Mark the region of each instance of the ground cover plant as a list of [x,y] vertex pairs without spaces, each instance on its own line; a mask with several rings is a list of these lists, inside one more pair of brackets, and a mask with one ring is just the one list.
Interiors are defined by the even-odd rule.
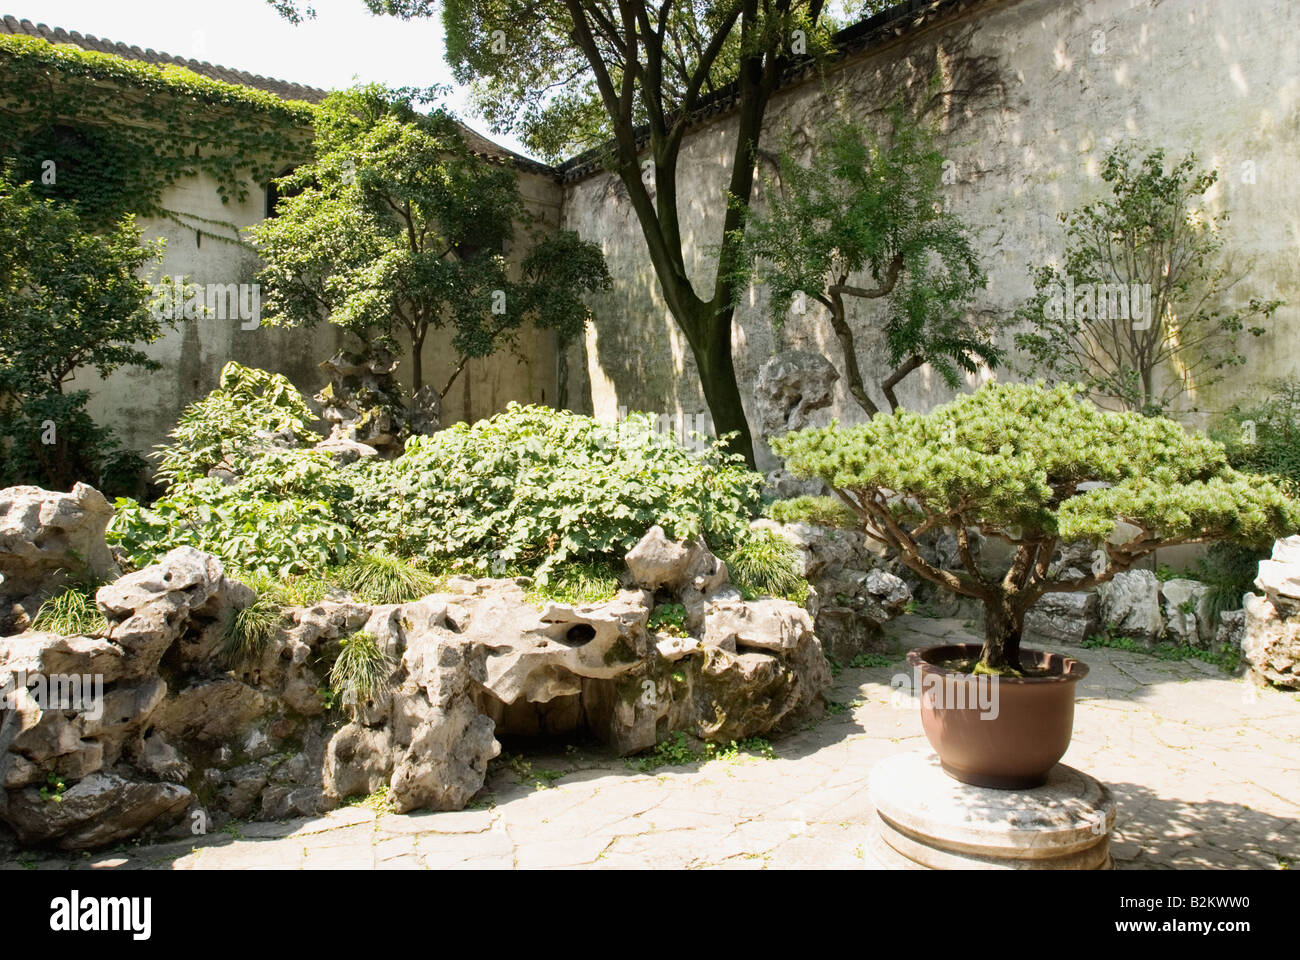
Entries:
[[411,438],[403,455],[392,461],[360,463],[352,478],[356,493],[349,505],[356,528],[370,549],[423,558],[436,566],[454,563],[473,572],[503,572],[516,565],[545,580],[557,565],[576,560],[623,556],[653,524],[660,524],[672,538],[702,535],[716,551],[731,548],[758,510],[761,478],[719,444],[693,454],[673,438],[653,431],[649,417],[635,415],[617,424],[550,408],[512,404],[503,413],[474,424],[458,424],[430,436]]
[[529,598],[534,602],[598,603],[618,590],[622,556],[656,523],[676,538],[702,536],[721,556],[736,555],[737,583],[751,593],[802,594],[789,545],[749,532],[749,522],[759,513],[762,478],[720,444],[690,452],[673,437],[655,432],[650,417],[635,415],[617,424],[550,408],[514,405],[490,419],[412,438],[401,456],[391,460],[370,459],[343,466],[310,447],[321,438],[310,430],[307,401],[284,377],[230,363],[216,390],[187,409],[158,454],[164,494],[151,504],[120,498],[107,535],[133,566],[144,567],[175,546],[188,545],[220,556],[230,572],[285,605],[318,602],[332,586],[374,604],[405,602],[435,590],[444,575],[530,576]]

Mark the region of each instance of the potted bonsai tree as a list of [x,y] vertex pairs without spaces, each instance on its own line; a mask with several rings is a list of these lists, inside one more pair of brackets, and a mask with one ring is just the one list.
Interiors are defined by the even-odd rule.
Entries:
[[[772,447],[796,476],[822,478],[860,518],[868,535],[888,547],[917,575],[984,604],[984,645],[949,644],[912,651],[908,658],[921,675],[923,723],[947,773],[965,782],[1008,789],[1040,785],[1068,747],[1071,734],[1075,683],[1087,673],[1086,665],[1063,655],[1020,648],[1025,613],[1048,591],[1084,591],[1130,568],[1157,548],[1223,539],[1262,544],[1300,527],[1300,508],[1268,481],[1232,470],[1219,443],[1189,433],[1173,420],[1102,411],[1079,397],[1079,386],[989,384],[923,416],[903,409],[858,426],[811,429],[772,439]],[[1096,547],[1091,575],[1071,581],[1055,580],[1051,561],[1059,543],[1089,541]],[[945,528],[954,532],[963,569],[945,570],[926,559],[920,546],[925,535]],[[1008,559],[1000,575],[975,561],[971,531],[1006,542]]]

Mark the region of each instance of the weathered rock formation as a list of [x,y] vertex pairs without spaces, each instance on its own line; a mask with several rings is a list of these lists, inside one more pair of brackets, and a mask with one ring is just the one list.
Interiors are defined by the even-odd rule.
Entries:
[[1244,598],[1244,631],[1241,642],[1244,655],[1254,675],[1263,681],[1292,689],[1300,689],[1300,535],[1275,542],[1271,560],[1261,561],[1255,584],[1265,595],[1247,594]]
[[[220,560],[186,546],[99,589],[95,600],[109,623],[102,635],[68,637],[30,631],[0,638],[0,816],[23,844],[85,849],[147,832],[181,836],[216,827],[230,817],[272,819],[312,815],[384,787],[396,810],[461,808],[481,788],[501,735],[592,731],[623,754],[639,752],[679,729],[704,739],[729,740],[770,732],[817,703],[831,676],[808,614],[795,603],[772,598],[745,603],[727,582],[726,567],[701,543],[672,543],[654,528],[629,556],[629,587],[601,604],[532,606],[519,581],[454,578],[440,592],[406,604],[371,605],[339,600],[282,610],[280,623],[262,645],[233,662],[228,633],[237,612],[255,601],[253,590],[226,577]],[[343,714],[328,703],[329,670],[344,639],[362,631],[371,635],[393,666],[379,693]],[[684,603],[697,625],[686,634],[653,632],[648,625],[657,602]]]
[[800,522],[782,525],[762,519],[754,524],[777,532],[795,546],[801,558],[803,575],[810,583],[809,609],[814,619],[816,633],[827,654],[845,663],[858,653],[879,649],[883,638],[882,625],[904,612],[913,595],[905,581],[887,569],[880,550],[861,531],[828,527]]
[[[806,351],[787,351],[771,357],[760,367],[754,388],[756,427],[759,436],[766,439],[811,425],[810,417],[815,411],[828,408],[834,400],[834,386],[840,376],[827,358],[817,353]],[[797,479],[778,464],[768,472],[768,485],[779,498],[818,493],[822,486],[821,481]]]
[[79,482],[70,493],[57,493],[33,486],[17,486],[0,490],[0,634],[21,630],[30,623],[42,598],[62,586],[70,578],[104,580],[119,572],[103,536],[114,511],[100,492]]
[[400,454],[406,439],[412,435],[432,433],[441,427],[441,397],[427,384],[408,402],[395,376],[399,360],[383,352],[362,355],[341,352],[320,364],[330,381],[314,398],[323,406],[322,417],[331,424],[331,435],[321,450],[346,456],[366,455],[367,447],[389,457]]

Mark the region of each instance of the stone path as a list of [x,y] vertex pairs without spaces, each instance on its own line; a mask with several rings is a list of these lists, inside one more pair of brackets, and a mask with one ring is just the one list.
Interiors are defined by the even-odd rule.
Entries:
[[[745,754],[642,772],[634,762],[610,758],[595,747],[562,749],[495,761],[487,784],[469,810],[399,816],[352,805],[315,819],[278,823],[240,823],[211,836],[156,846],[131,846],[71,859],[19,852],[2,865],[7,869],[508,868],[574,867],[739,868],[871,868],[867,773],[880,758],[926,746],[915,703],[891,690],[890,678],[906,670],[900,657],[888,666],[843,669],[828,695],[842,706],[773,743],[773,758]],[[1112,851],[1118,868],[1276,868],[1300,865],[1300,695],[1256,688],[1200,661],[1163,661],[1147,655],[1100,648],[1078,652],[1093,668],[1080,687],[1073,743],[1064,760],[1109,784],[1120,804]],[[941,638],[967,638],[963,622],[907,616],[889,626],[900,651]]]

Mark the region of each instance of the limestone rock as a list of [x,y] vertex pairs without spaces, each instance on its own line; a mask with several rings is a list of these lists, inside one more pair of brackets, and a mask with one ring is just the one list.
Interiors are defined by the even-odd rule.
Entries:
[[52,844],[66,850],[90,849],[132,836],[145,826],[177,816],[188,806],[192,795],[186,787],[173,783],[133,782],[114,774],[94,773],[68,788],[58,801],[42,798],[38,789],[31,787],[10,793],[4,817],[24,844]]
[[344,436],[333,436],[316,444],[312,449],[329,455],[338,466],[348,465],[362,459],[378,457],[378,450],[372,446]]
[[1153,642],[1163,636],[1164,628],[1160,607],[1159,581],[1152,572],[1144,570],[1123,571],[1098,588],[1101,620],[1117,634],[1146,642]]
[[820,354],[807,351],[788,351],[770,358],[759,369],[754,388],[755,407],[759,431],[765,436],[775,436],[808,426],[810,413],[830,406],[834,398],[834,386],[840,376],[828,359]]
[[1184,644],[1207,647],[1214,638],[1215,627],[1210,609],[1210,586],[1201,582],[1189,579],[1175,578],[1161,584],[1161,596],[1165,625],[1165,635],[1168,640]]
[[886,562],[881,551],[860,531],[826,527],[799,522],[782,525],[759,520],[754,526],[768,526],[794,545],[801,558],[803,571],[812,588],[809,607],[814,616],[815,630],[827,654],[846,662],[857,654],[874,648],[881,641],[883,624],[904,612],[912,597],[912,591],[904,580],[880,566]]
[[1049,647],[1059,644],[1080,644],[1098,631],[1100,624],[1098,617],[1098,599],[1096,594],[1090,591],[1063,591],[1045,593],[1026,614],[1023,630],[1023,642],[1029,645],[1040,644]]
[[702,594],[711,592],[727,582],[726,566],[713,555],[702,541],[673,541],[668,539],[661,526],[656,525],[651,527],[625,558],[629,573],[636,586],[651,591],[662,589],[677,592],[688,586]]
[[1271,559],[1260,562],[1255,584],[1267,597],[1274,607],[1288,613],[1300,610],[1300,535],[1275,541]]
[[392,736],[388,727],[371,728],[354,722],[340,728],[329,741],[322,778],[326,794],[340,799],[357,796],[368,796],[389,782],[394,764]]
[[1246,614],[1244,609],[1221,611],[1216,625],[1212,649],[1219,653],[1229,649],[1243,649],[1245,640],[1246,620]]
[[110,639],[124,650],[124,675],[134,677],[144,676],[154,671],[163,654],[179,635],[179,627],[193,613],[207,605],[224,585],[223,564],[215,557],[187,546],[171,550],[155,564],[100,588],[96,595],[96,602],[108,620]]
[[1244,598],[1244,611],[1245,627],[1242,650],[1253,674],[1269,683],[1293,689],[1300,689],[1300,616],[1287,616],[1274,605],[1269,598],[1247,593]]
[[481,643],[488,652],[483,687],[507,705],[521,699],[543,703],[558,697],[581,693],[581,678],[612,679],[639,666],[648,654],[650,642],[646,628],[651,602],[643,591],[622,591],[606,603],[576,606],[552,603],[541,613],[524,603],[522,589],[512,585],[481,600],[464,635],[468,641]]
[[77,483],[70,493],[53,492],[34,486],[16,486],[0,490],[0,596],[15,599],[55,589],[70,576],[87,576],[99,580],[109,579],[120,573],[104,540],[105,529],[113,514],[112,508],[100,492],[83,483]]
[[399,812],[420,808],[460,810],[484,784],[488,762],[499,754],[501,748],[495,737],[493,722],[476,708],[473,691],[486,680],[483,648],[431,632],[414,639],[402,658],[406,678],[395,695],[393,710],[393,738],[399,749],[390,784],[389,800]]
[[430,385],[423,387],[409,405],[395,376],[399,361],[388,351],[373,349],[367,354],[341,352],[319,364],[331,381],[314,397],[322,406],[322,417],[331,424],[330,450],[362,452],[354,444],[377,450],[380,456],[393,457],[401,454],[406,438],[416,434],[431,434],[441,427],[440,398]]

